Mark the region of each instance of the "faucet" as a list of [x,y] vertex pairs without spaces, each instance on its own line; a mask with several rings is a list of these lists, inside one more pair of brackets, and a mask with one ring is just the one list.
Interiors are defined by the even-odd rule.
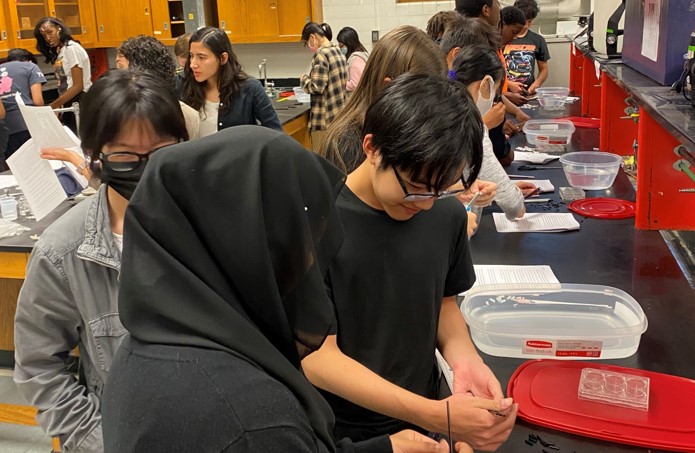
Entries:
[[268,82],[267,75],[267,59],[263,59],[261,63],[260,63],[258,67],[259,71],[259,79],[263,79],[263,83],[266,93],[269,97],[273,97],[275,94],[274,83]]

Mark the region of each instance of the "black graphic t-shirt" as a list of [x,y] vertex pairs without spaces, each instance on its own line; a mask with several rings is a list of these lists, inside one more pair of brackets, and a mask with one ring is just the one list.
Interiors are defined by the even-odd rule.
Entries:
[[506,46],[503,52],[505,57],[507,68],[508,80],[521,83],[528,87],[535,82],[535,77],[536,61],[548,61],[550,57],[546,41],[541,35],[529,30],[525,36],[516,39]]

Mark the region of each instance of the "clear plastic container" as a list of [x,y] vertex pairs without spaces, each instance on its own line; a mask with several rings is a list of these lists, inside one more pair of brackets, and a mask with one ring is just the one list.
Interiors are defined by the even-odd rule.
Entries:
[[460,308],[470,330],[472,340],[481,351],[494,356],[521,358],[590,359],[614,359],[627,357],[635,353],[639,345],[641,334],[647,329],[647,319],[639,304],[625,291],[605,286],[563,283],[550,285],[485,285],[477,286],[467,292]]
[[606,152],[582,151],[566,154],[560,157],[564,172],[571,186],[581,188],[587,190],[603,190],[611,187],[619,170],[623,157]]
[[549,119],[547,120],[530,120],[524,124],[523,130],[526,135],[528,143],[532,145],[560,145],[564,150],[564,146],[570,143],[572,135],[575,131],[575,126],[570,120],[557,120]]
[[310,94],[304,92],[304,90],[300,87],[295,87],[293,88],[297,102],[307,103],[310,102]]
[[569,88],[557,87],[542,87],[537,89],[538,99],[541,106],[548,110],[560,110],[564,108],[569,91]]

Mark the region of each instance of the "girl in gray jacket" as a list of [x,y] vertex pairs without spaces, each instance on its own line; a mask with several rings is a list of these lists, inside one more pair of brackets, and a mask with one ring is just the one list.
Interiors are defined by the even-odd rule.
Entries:
[[[63,452],[102,452],[101,395],[115,353],[126,332],[119,319],[117,303],[125,211],[150,155],[163,147],[188,138],[183,115],[174,94],[158,80],[149,76],[114,70],[101,77],[82,98],[80,131],[83,149],[91,156],[92,169],[103,182],[96,195],[73,208],[46,229],[37,243],[29,260],[25,282],[20,293],[15,320],[15,360],[14,379],[20,391],[30,403],[38,409],[37,422],[50,436],[59,438]],[[66,360],[70,352],[79,346],[82,371],[78,380],[67,368]]]

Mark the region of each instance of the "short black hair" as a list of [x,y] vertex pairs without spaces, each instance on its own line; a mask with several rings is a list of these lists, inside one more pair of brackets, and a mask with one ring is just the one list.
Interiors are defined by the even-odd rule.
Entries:
[[494,0],[455,0],[455,7],[456,11],[465,16],[470,17],[481,17],[483,8],[485,6],[492,8]]
[[486,22],[478,19],[462,17],[450,23],[441,39],[440,46],[444,54],[448,54],[454,47],[462,48],[472,45],[486,45],[494,49],[498,49],[501,44],[500,33]]
[[163,85],[160,79],[149,74],[113,69],[104,73],[80,99],[80,117],[79,132],[82,148],[89,153],[92,162],[96,162],[104,146],[114,140],[123,129],[124,124],[131,119],[149,122],[156,133],[164,137],[170,137],[176,140],[188,140],[188,134],[179,102],[171,91]]
[[[372,143],[381,155],[380,169],[395,168],[407,173],[415,181],[426,181],[429,190],[441,192],[462,178],[465,187],[469,187],[477,177],[482,163],[483,147],[483,126],[480,114],[465,86],[441,77],[407,73],[396,78],[385,87],[366,112],[362,133],[362,137],[372,133]],[[461,178],[464,170],[470,171],[466,177]]]
[[526,17],[522,11],[522,10],[514,6],[508,6],[503,8],[500,12],[501,21],[503,25],[520,25],[525,26],[526,22]]
[[455,11],[439,11],[428,20],[426,27],[426,32],[431,39],[436,42],[441,39],[442,36],[450,24],[461,16],[460,14]]
[[27,50],[23,48],[14,48],[8,51],[7,61],[12,61],[29,62],[39,65],[35,57],[32,53]]
[[45,39],[41,34],[40,30],[43,25],[47,23],[59,29],[58,35],[62,45],[66,45],[69,41],[73,40],[78,43],[80,42],[73,38],[68,27],[59,19],[55,17],[49,16],[40,19],[36,24],[34,30],[34,36],[36,40],[37,50],[46,58],[45,62],[53,64],[57,60],[58,54],[57,48],[49,46]]
[[175,90],[176,76],[176,66],[173,59],[164,45],[158,40],[152,37],[143,35],[129,38],[122,42],[116,51],[128,60],[129,70],[134,71],[149,72],[153,75],[159,77],[171,90]]
[[527,20],[533,20],[537,17],[540,12],[540,9],[536,1],[537,0],[516,0],[513,5],[521,10],[524,14]]
[[329,41],[332,40],[333,35],[331,27],[326,23],[319,24],[315,22],[308,22],[304,27],[301,34],[301,41],[305,43],[309,40],[310,35],[314,34],[318,34],[323,37],[326,37]]

